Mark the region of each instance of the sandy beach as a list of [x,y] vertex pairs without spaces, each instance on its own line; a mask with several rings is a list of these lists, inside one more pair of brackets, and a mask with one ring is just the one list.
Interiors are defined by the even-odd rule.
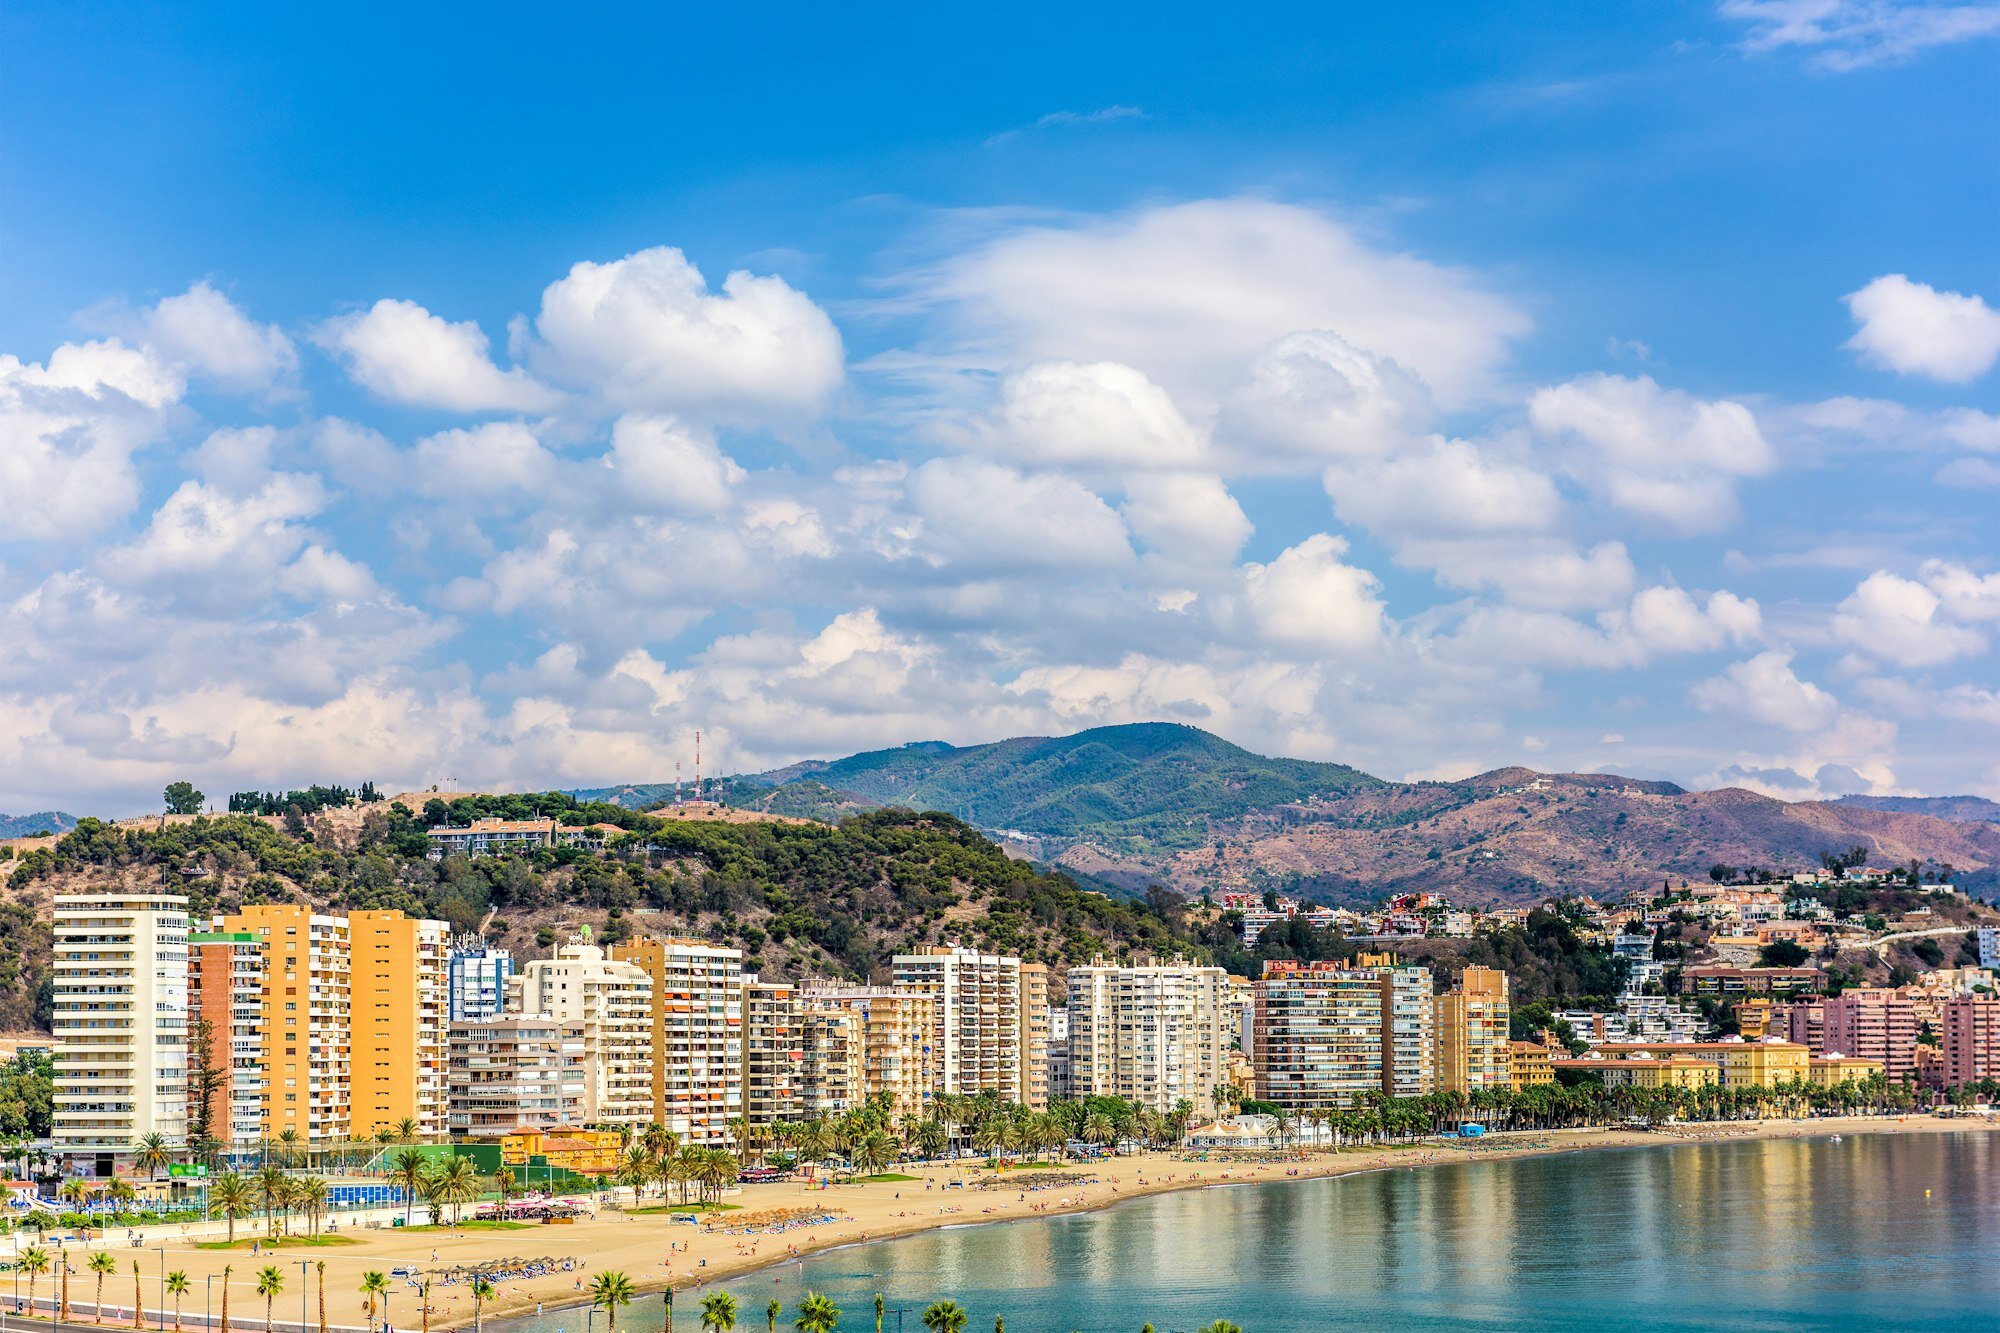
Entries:
[[[231,1324],[262,1325],[263,1301],[254,1295],[254,1271],[275,1262],[287,1273],[287,1290],[277,1301],[279,1318],[296,1320],[300,1306],[298,1260],[325,1260],[328,1323],[362,1328],[367,1320],[358,1288],[363,1272],[406,1266],[433,1271],[505,1257],[575,1259],[574,1271],[502,1281],[485,1319],[579,1304],[594,1272],[623,1269],[643,1294],[702,1285],[825,1249],[938,1228],[1085,1211],[1165,1191],[1325,1177],[1392,1168],[1427,1168],[1601,1148],[1663,1146],[1684,1142],[1983,1129],[1979,1122],[1914,1115],[1693,1125],[1646,1132],[1623,1130],[1522,1131],[1448,1147],[1439,1143],[1307,1153],[1296,1161],[1263,1163],[1196,1162],[1171,1153],[1154,1153],[1081,1166],[995,1170],[967,1165],[904,1168],[915,1179],[814,1189],[799,1182],[742,1187],[714,1228],[672,1222],[666,1212],[622,1212],[607,1208],[569,1225],[526,1225],[516,1229],[368,1229],[344,1225],[335,1244],[265,1246],[253,1256],[249,1242],[262,1234],[259,1220],[239,1222],[236,1250],[202,1248],[177,1234],[142,1233],[142,1251],[115,1232],[107,1243],[127,1274],[107,1282],[107,1306],[130,1300],[129,1259],[140,1259],[148,1312],[157,1298],[158,1246],[166,1246],[166,1266],[188,1272],[194,1287],[184,1311],[200,1319],[205,1278],[231,1264]],[[471,1323],[472,1301],[464,1284],[431,1287],[431,1328]],[[782,1210],[806,1210],[825,1219],[760,1234],[729,1234],[730,1226]],[[418,1292],[398,1278],[387,1314],[399,1330],[421,1325]],[[93,1286],[72,1246],[71,1300],[88,1302]],[[650,1194],[641,1207],[659,1206]]]

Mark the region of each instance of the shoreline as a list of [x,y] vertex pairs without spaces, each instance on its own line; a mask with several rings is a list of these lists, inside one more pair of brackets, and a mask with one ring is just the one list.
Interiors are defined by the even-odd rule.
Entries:
[[[1705,1123],[1664,1130],[1597,1128],[1511,1132],[1476,1141],[1477,1147],[1447,1146],[1439,1141],[1314,1152],[1289,1162],[1185,1162],[1172,1153],[1152,1153],[1093,1165],[1110,1169],[1056,1168],[1064,1174],[1094,1174],[1098,1183],[1044,1206],[1033,1202],[1033,1190],[1016,1195],[1013,1179],[1029,1185],[1037,1168],[969,1171],[985,1180],[1011,1182],[982,1192],[965,1187],[967,1202],[983,1197],[993,1201],[976,1216],[957,1211],[887,1217],[864,1229],[864,1219],[850,1215],[844,1222],[809,1228],[780,1252],[717,1254],[711,1252],[747,1238],[720,1232],[691,1237],[686,1255],[697,1267],[655,1274],[626,1269],[638,1297],[658,1296],[670,1286],[678,1293],[720,1285],[842,1250],[934,1232],[1099,1212],[1163,1194],[1325,1180],[1392,1170],[1520,1160],[1598,1150],[1680,1146],[1731,1141],[1824,1138],[1838,1135],[1973,1132],[1999,1127],[1977,1120],[1913,1115]],[[552,1301],[506,1295],[485,1304],[482,1321],[507,1329],[533,1317],[581,1313],[590,1307],[584,1292],[568,1292]],[[431,1328],[441,1330],[472,1326],[471,1310],[432,1312]],[[858,1200],[866,1186],[837,1187],[822,1192]],[[898,1168],[925,1172],[932,1180],[957,1174],[952,1168]],[[679,1243],[680,1236],[670,1233],[657,1239]]]

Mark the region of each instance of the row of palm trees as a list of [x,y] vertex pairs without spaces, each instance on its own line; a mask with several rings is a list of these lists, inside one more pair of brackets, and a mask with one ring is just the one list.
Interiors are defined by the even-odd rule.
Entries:
[[2000,1087],[1975,1084],[1945,1092],[1923,1089],[1879,1074],[1826,1086],[1798,1079],[1760,1087],[1607,1087],[1598,1081],[1461,1092],[1438,1092],[1396,1099],[1372,1091],[1357,1095],[1352,1106],[1276,1111],[1281,1137],[1289,1141],[1303,1124],[1308,1141],[1328,1145],[1423,1138],[1471,1120],[1498,1128],[1537,1130],[1615,1124],[1630,1121],[1716,1121],[1776,1117],[1793,1118],[1809,1114],[1897,1114],[2000,1095]]
[[[286,1277],[283,1268],[269,1264],[256,1273],[255,1292],[266,1300],[265,1333],[272,1333],[274,1298],[283,1293]],[[47,1249],[38,1245],[21,1250],[16,1261],[29,1278],[29,1310],[34,1308],[38,1279],[49,1272],[54,1262]],[[92,1252],[84,1267],[97,1277],[93,1306],[96,1325],[104,1324],[103,1286],[105,1278],[118,1270],[118,1261],[107,1251]],[[174,1298],[174,1333],[182,1330],[182,1302],[193,1286],[185,1270],[174,1270],[164,1276],[165,1291]],[[130,1263],[134,1286],[132,1326],[135,1330],[144,1328],[143,1293],[140,1263],[135,1259]],[[52,1325],[69,1320],[68,1265],[63,1264],[62,1285],[51,1318]],[[234,1265],[224,1265],[219,1333],[229,1333],[229,1288]],[[319,1282],[319,1329],[325,1333],[327,1322],[324,1260],[315,1264]],[[368,1275],[380,1280],[380,1290],[387,1291],[387,1280],[380,1274]]]
[[[631,1303],[637,1291],[628,1274],[613,1269],[596,1275],[589,1289],[592,1307],[603,1309],[607,1316],[607,1333],[616,1333],[617,1310]],[[826,1294],[809,1292],[800,1301],[791,1327],[798,1333],[835,1333],[843,1312]],[[699,1307],[701,1333],[734,1333],[741,1313],[737,1297],[719,1289],[704,1296]],[[939,1299],[922,1310],[919,1321],[929,1333],[967,1333],[970,1313],[953,1299]],[[875,1333],[882,1333],[887,1309],[886,1298],[878,1292],[873,1299],[873,1324]],[[783,1310],[781,1302],[773,1298],[766,1306],[767,1333],[776,1333]],[[1240,1327],[1219,1319],[1196,1333],[1242,1333]],[[1004,1316],[995,1316],[994,1333],[1005,1333]],[[1146,1323],[1141,1333],[1155,1333],[1153,1324]],[[671,1291],[667,1303],[671,1312]]]

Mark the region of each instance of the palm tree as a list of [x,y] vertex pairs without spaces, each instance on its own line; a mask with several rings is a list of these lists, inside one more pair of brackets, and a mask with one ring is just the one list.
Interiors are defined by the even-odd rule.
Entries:
[[284,1285],[284,1274],[277,1265],[269,1265],[257,1272],[256,1293],[267,1300],[266,1333],[271,1333],[272,1325],[272,1304],[276,1295],[282,1293]]
[[773,1297],[768,1303],[766,1308],[767,1322],[767,1333],[776,1333],[777,1321],[782,1311],[782,1307],[779,1301]]
[[389,1284],[386,1275],[377,1269],[364,1272],[358,1289],[363,1294],[369,1333],[373,1333],[378,1306],[378,1299],[385,1298],[389,1290]]
[[474,1306],[474,1333],[479,1333],[484,1302],[495,1296],[496,1289],[493,1283],[484,1276],[476,1276],[471,1283],[470,1290]]
[[832,1333],[837,1328],[840,1311],[827,1296],[809,1291],[800,1303],[799,1310],[794,1326],[798,1333]]
[[945,1299],[933,1303],[922,1312],[921,1321],[929,1333],[964,1333],[968,1319],[968,1313],[953,1300]]
[[29,1275],[29,1312],[34,1309],[36,1284],[39,1276],[49,1271],[51,1264],[50,1255],[44,1247],[35,1244],[20,1252],[17,1261],[21,1269]]
[[226,1264],[222,1271],[223,1285],[220,1312],[219,1333],[229,1333],[229,1280],[233,1270],[233,1265]]
[[102,1298],[104,1277],[116,1269],[116,1260],[106,1251],[99,1251],[91,1255],[87,1263],[88,1269],[96,1276],[95,1309],[94,1323],[103,1324]]
[[219,1176],[212,1182],[209,1192],[209,1212],[221,1211],[227,1220],[227,1241],[233,1243],[235,1221],[251,1213],[253,1205],[252,1189],[247,1179],[239,1173],[231,1171]]
[[280,1207],[289,1207],[290,1179],[279,1166],[265,1166],[259,1170],[256,1179],[256,1186],[260,1204],[265,1213],[267,1234],[276,1235],[278,1230],[277,1218]]
[[135,1140],[134,1164],[148,1172],[150,1178],[156,1179],[159,1169],[169,1164],[172,1156],[165,1136],[157,1132],[149,1132]]
[[882,1333],[886,1310],[886,1303],[884,1295],[878,1292],[874,1297],[873,1304],[875,1323],[875,1333]]
[[187,1272],[180,1270],[176,1270],[169,1273],[166,1278],[166,1291],[174,1297],[174,1323],[175,1333],[180,1333],[182,1325],[181,1308],[181,1300],[190,1291],[190,1284]]
[[703,1298],[701,1305],[701,1328],[704,1333],[730,1333],[736,1326],[738,1307],[737,1299],[727,1292],[713,1291]]
[[598,1274],[593,1280],[589,1290],[592,1306],[603,1308],[607,1315],[607,1333],[615,1333],[616,1308],[630,1304],[634,1294],[634,1285],[627,1274],[618,1270],[606,1270]]
[[316,1261],[315,1267],[318,1283],[318,1325],[319,1333],[327,1333],[325,1278],[326,1261]]
[[131,1265],[134,1281],[135,1301],[133,1315],[133,1328],[138,1329],[143,1328],[142,1294],[140,1280],[140,1265],[135,1259]]
[[300,1141],[299,1132],[294,1128],[287,1128],[278,1135],[278,1141],[284,1150],[280,1153],[280,1165],[288,1167],[295,1164],[295,1153]]
[[455,1155],[442,1161],[430,1175],[426,1195],[436,1203],[450,1205],[453,1211],[453,1225],[457,1224],[462,1214],[462,1205],[477,1200],[480,1192],[480,1179],[478,1170],[472,1159]]
[[1201,1333],[1242,1333],[1241,1328],[1233,1323],[1219,1319],[1197,1332]]
[[1005,1333],[1004,1316],[996,1316],[995,1321],[995,1333]]
[[405,1192],[405,1224],[408,1225],[414,1199],[423,1182],[428,1166],[428,1159],[421,1149],[408,1147],[394,1156],[391,1166],[391,1180]]
[[308,1176],[297,1179],[293,1184],[293,1199],[306,1217],[310,1234],[316,1236],[329,1194],[329,1183],[320,1176]]
[[406,1117],[399,1120],[394,1128],[395,1140],[405,1143],[414,1144],[420,1137],[420,1128],[418,1124],[413,1118]]
[[491,1179],[498,1196],[503,1214],[513,1191],[518,1185],[513,1169],[502,1166],[492,1173]]

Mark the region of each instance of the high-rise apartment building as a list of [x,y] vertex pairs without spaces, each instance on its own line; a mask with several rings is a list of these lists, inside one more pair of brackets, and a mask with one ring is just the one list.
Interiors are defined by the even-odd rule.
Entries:
[[1915,998],[1889,989],[1850,990],[1823,1002],[1823,1054],[1879,1060],[1892,1083],[1916,1072],[1916,1045],[1922,1025]]
[[866,1018],[860,1011],[836,1004],[807,1003],[799,1014],[800,1051],[799,1110],[803,1118],[839,1116],[861,1104],[867,1096],[864,1073]]
[[351,1074],[350,1133],[364,1138],[411,1120],[424,1140],[440,1140],[446,1132],[448,1036],[448,926],[446,922],[411,918],[396,910],[366,910],[349,914]]
[[732,1141],[730,1122],[742,1114],[742,956],[739,950],[692,939],[639,939],[613,947],[612,957],[641,970],[651,980],[650,1028],[653,1056],[651,1079],[652,1118],[677,1135],[683,1144],[723,1147]]
[[742,977],[742,1019],[740,1028],[742,1085],[740,1115],[746,1127],[756,1132],[800,1118],[802,1041],[800,1004],[790,984],[765,983],[753,974]]
[[131,1153],[136,1137],[156,1131],[175,1141],[185,1136],[187,1123],[186,1032],[188,1006],[187,899],[172,895],[110,889],[56,896],[53,906],[54,957],[51,977],[54,1074],[53,1146],[58,1153],[95,1158],[94,1173],[108,1176],[117,1157]]
[[476,937],[465,937],[454,942],[449,962],[448,987],[448,1018],[454,1024],[498,1017],[505,1011],[508,982],[513,973],[513,958],[508,950],[489,946]]
[[303,1142],[320,1143],[350,1138],[351,1045],[349,925],[346,918],[315,913],[308,907],[294,904],[254,904],[222,919],[221,932],[252,934],[261,946],[263,975],[259,1040],[262,1072],[260,1138],[277,1139],[289,1129]]
[[1069,1034],[1068,1011],[1066,1006],[1051,1006],[1048,1013],[1048,1087],[1051,1101],[1064,1100],[1073,1096],[1069,1064]]
[[954,946],[931,946],[893,958],[893,980],[895,988],[930,998],[934,1007],[931,1042],[935,1091],[955,1095],[975,1095],[990,1090],[1006,1101],[1047,1107],[1047,967],[1008,956],[987,954]]
[[586,1063],[583,1023],[536,1016],[511,1015],[456,1023],[450,1028],[447,1125],[452,1138],[491,1138],[528,1131],[580,1125],[586,1120]]
[[[258,936],[248,932],[190,932],[188,939],[189,969],[189,1140],[210,1139],[230,1150],[256,1143],[262,1135],[264,1086],[263,1041],[264,950]],[[196,1040],[205,1031],[205,1045]],[[208,1085],[204,1100],[200,1084]]]
[[1176,961],[1120,965],[1097,959],[1068,971],[1068,1082],[1073,1096],[1121,1096],[1164,1115],[1184,1100],[1192,1104],[1196,1115],[1207,1119],[1215,1114],[1214,1088],[1226,1081],[1226,1057],[1236,1016],[1229,1005],[1230,988],[1223,968]]
[[1256,987],[1254,1066],[1259,1095],[1284,1107],[1348,1106],[1364,1091],[1405,1098],[1434,1090],[1431,977],[1427,969],[1394,965],[1387,957],[1363,955],[1355,963],[1267,961]]
[[509,980],[509,1008],[512,1013],[566,1021],[581,1028],[584,1079],[582,1118],[587,1125],[644,1125],[654,1121],[655,1004],[653,982],[646,970],[630,962],[607,958],[604,949],[578,941],[557,946],[553,959],[527,961]]
[[1942,1014],[1942,1078],[1947,1087],[1960,1087],[1983,1080],[2000,1079],[2000,999],[1989,995],[1956,996],[1944,1002]]
[[[936,1007],[929,996],[895,988],[812,980],[802,985],[798,994],[807,1016],[834,1011],[855,1015],[854,1040],[858,1043],[855,1091],[847,1095],[854,1101],[887,1094],[893,1116],[924,1115],[930,1106],[935,1083],[932,1041]],[[821,1074],[813,1092],[823,1100],[840,1084],[829,1075]],[[820,1039],[831,1041],[846,1027],[827,1023],[814,1031]],[[805,1052],[809,1064],[815,1059],[810,1041]]]
[[1436,997],[1434,1023],[1437,1044],[1436,1077],[1438,1090],[1468,1094],[1484,1090],[1505,1090],[1511,1086],[1510,1008],[1508,978],[1504,972],[1480,966],[1467,967],[1452,990]]

